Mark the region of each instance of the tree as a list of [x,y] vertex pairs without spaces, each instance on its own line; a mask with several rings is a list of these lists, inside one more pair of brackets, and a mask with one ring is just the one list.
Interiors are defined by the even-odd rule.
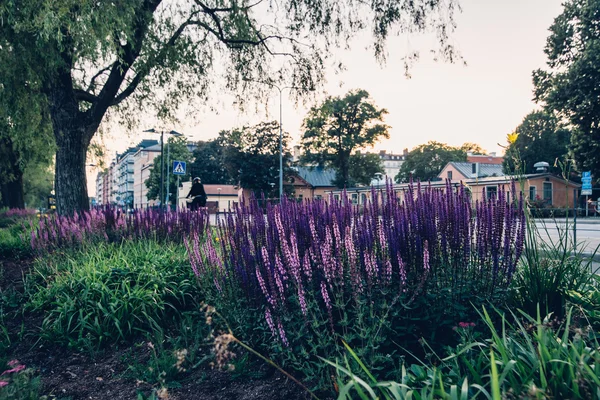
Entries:
[[486,155],[488,154],[486,150],[482,148],[479,144],[474,143],[466,142],[459,148],[463,151],[467,153],[471,153],[474,155]]
[[[25,192],[24,187],[27,179],[36,175],[37,170],[45,170],[52,162],[52,155],[55,149],[49,116],[41,105],[44,99],[39,90],[39,82],[20,66],[14,52],[5,50],[6,44],[5,39],[0,37],[0,69],[2,76],[0,83],[0,207],[21,208],[25,207]],[[36,185],[28,185],[29,190]]]
[[224,153],[226,149],[220,139],[213,139],[208,141],[201,141],[197,143],[197,147],[193,153],[193,161],[189,168],[193,177],[200,177],[203,183],[212,184],[232,184],[236,183],[227,170],[225,163]]
[[[548,162],[551,166],[555,164],[556,158],[564,162],[568,152],[568,147],[570,140],[570,131],[560,125],[558,120],[555,116],[543,111],[534,111],[527,115],[519,126],[515,131],[517,135],[507,146],[503,163],[503,167],[504,171],[509,172],[535,173],[534,164],[541,161]],[[555,167],[550,168],[554,168],[554,172],[561,172]]]
[[[275,121],[270,122],[264,122],[254,126],[245,127],[228,131],[221,131],[219,140],[225,145],[224,158],[225,166],[230,176],[243,188],[251,190],[258,196],[264,193],[269,197],[278,197],[279,189],[279,124]],[[290,168],[291,156],[289,149],[290,136],[288,132],[283,132],[282,140],[283,150],[283,164],[284,182],[288,182],[292,172]]]
[[333,167],[337,173],[337,185],[341,188],[349,186],[350,180],[349,172],[351,155],[355,150],[374,145],[381,138],[389,138],[388,126],[382,123],[387,110],[375,107],[366,90],[354,90],[342,97],[329,97],[318,107],[312,107],[303,123],[304,134],[301,140],[304,152],[303,162]]
[[[383,168],[381,160],[377,154],[369,153],[366,154],[356,153],[350,156],[349,161],[349,187],[360,185],[366,186],[371,185],[372,181],[377,174],[382,174],[385,172]],[[343,184],[339,181],[342,176],[336,175],[336,185]]]
[[435,180],[446,164],[450,162],[454,162],[467,161],[467,153],[462,149],[457,147],[453,147],[446,144],[430,140],[427,144],[419,145],[408,153],[395,179],[399,183],[408,181],[412,178],[416,180],[426,181]]
[[600,176],[600,104],[598,100],[600,96],[600,68],[600,31],[597,26],[600,22],[600,0],[568,0],[563,4],[564,10],[553,22],[545,48],[548,70],[536,70],[533,74],[535,100],[545,105],[549,112],[554,112],[573,126],[570,147],[579,170],[591,170],[595,176]]
[[[167,176],[169,176],[169,181],[168,192],[171,196],[168,201],[175,201],[174,195],[178,190],[176,177],[172,176],[173,166],[173,160],[184,161],[188,164],[191,162],[192,154],[187,147],[187,139],[184,137],[169,137],[164,146],[164,153],[165,161],[164,165],[165,169],[164,173],[165,185],[167,182]],[[149,200],[155,200],[160,197],[161,177],[161,168],[162,156],[160,155],[154,158],[153,164],[148,178],[145,183],[148,189],[147,196]],[[180,181],[190,180],[190,170],[188,169],[186,175],[180,177]],[[163,203],[164,199],[158,199]]]
[[153,110],[160,119],[172,118],[183,99],[207,100],[215,83],[223,81],[223,87],[237,93],[237,102],[241,103],[249,98],[265,97],[268,91],[263,81],[272,82],[281,77],[289,77],[287,84],[299,89],[295,95],[302,96],[321,82],[330,48],[345,43],[358,32],[371,28],[376,58],[385,59],[385,42],[390,32],[415,32],[436,31],[439,42],[438,54],[453,62],[457,55],[447,35],[453,30],[456,0],[441,2],[427,0],[376,2],[370,5],[348,0],[345,6],[335,0],[274,0],[267,5],[254,0],[115,0],[107,3],[90,0],[21,0],[0,2],[0,36],[3,40],[0,53],[12,53],[17,57],[19,66],[35,77],[40,82],[44,98],[41,103],[49,113],[56,142],[56,184],[58,212],[66,215],[88,207],[85,167],[87,150],[107,113],[129,116],[125,119],[129,125],[140,109]]

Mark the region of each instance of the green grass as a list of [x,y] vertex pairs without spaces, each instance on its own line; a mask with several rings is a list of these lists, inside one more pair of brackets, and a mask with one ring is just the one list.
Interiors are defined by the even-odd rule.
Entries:
[[44,312],[44,318],[41,330],[42,338],[74,347],[88,349],[131,339],[136,336],[160,329],[164,326],[179,320],[182,311],[194,308],[197,297],[197,287],[183,247],[175,245],[162,245],[149,241],[140,241],[119,245],[100,245],[81,251],[54,254],[36,262],[33,273],[26,280],[26,288],[29,298],[27,306],[30,310]]

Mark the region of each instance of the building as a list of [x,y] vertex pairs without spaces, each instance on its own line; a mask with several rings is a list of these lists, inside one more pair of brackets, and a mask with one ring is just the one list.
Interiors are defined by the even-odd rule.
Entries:
[[336,188],[334,183],[336,175],[336,171],[330,168],[316,167],[295,167],[296,173],[293,184],[294,188],[294,196],[299,200],[305,200],[320,199],[325,197],[327,193]]
[[[537,208],[545,208],[564,209],[573,207],[573,198],[577,196],[582,185],[578,184],[547,172],[533,174],[529,174],[517,177],[505,175],[499,176],[492,176],[451,181],[451,187],[456,188],[463,185],[470,191],[472,203],[496,196],[500,190],[510,190],[513,181],[517,180],[516,185],[518,191],[523,191],[524,199],[528,200],[530,205]],[[346,191],[353,204],[363,205],[372,194],[370,187],[349,188]],[[401,200],[408,193],[409,184],[394,184],[393,189]],[[423,184],[442,190],[446,190],[446,179]],[[341,190],[337,189],[330,192],[334,198],[339,198],[343,195]],[[377,189],[376,193],[381,192]]]
[[449,162],[442,170],[438,176],[441,180],[460,181],[475,178],[498,177],[505,176],[501,164],[492,164],[473,162]]
[[115,185],[116,183],[116,204],[117,206],[129,209],[133,208],[134,162],[133,156],[136,150],[135,148],[129,148],[123,153],[117,155],[116,166]]
[[97,174],[96,179],[96,206],[100,206],[104,205],[103,201],[104,185],[106,173],[102,171]]
[[394,180],[399,171],[408,153],[408,149],[404,149],[402,154],[387,153],[386,150],[381,150],[379,153],[379,157],[382,162],[382,165],[384,170],[384,174],[383,179],[385,183],[389,180],[395,181]]
[[154,159],[160,154],[160,144],[155,144],[144,148],[139,148],[133,156],[134,162],[134,179],[133,190],[134,208],[146,208],[154,206],[159,202],[156,200],[149,200],[147,197],[148,189],[145,182],[150,176],[150,171],[154,163]]
[[116,159],[113,159],[110,164],[108,169],[107,180],[105,183],[106,187],[105,191],[107,192],[107,200],[106,205],[116,205],[117,189],[115,182],[116,170]]
[[498,157],[495,152],[490,153],[487,155],[475,155],[469,152],[468,154],[467,152],[467,161],[471,163],[494,164],[502,165],[504,158],[502,157]]

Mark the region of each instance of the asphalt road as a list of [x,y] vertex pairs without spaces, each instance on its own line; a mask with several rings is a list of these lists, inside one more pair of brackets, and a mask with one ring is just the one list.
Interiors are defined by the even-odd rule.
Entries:
[[547,242],[553,241],[555,242],[562,238],[568,237],[568,241],[573,241],[576,233],[576,238],[579,245],[586,253],[593,253],[600,244],[600,219],[596,218],[578,218],[576,226],[570,218],[567,224],[564,219],[556,220],[545,219],[536,221],[536,225],[540,234],[540,238]]

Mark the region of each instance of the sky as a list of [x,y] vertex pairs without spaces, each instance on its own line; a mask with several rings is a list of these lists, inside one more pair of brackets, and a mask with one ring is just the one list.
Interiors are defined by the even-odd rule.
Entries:
[[[502,153],[501,145],[505,144],[507,134],[513,131],[527,114],[538,107],[532,100],[532,70],[545,67],[544,48],[551,24],[561,11],[561,0],[461,0],[462,13],[456,16],[457,28],[452,35],[452,41],[463,56],[466,66],[461,62],[453,64],[433,61],[426,52],[436,43],[433,36],[401,36],[391,38],[388,43],[388,59],[384,65],[379,64],[365,48],[369,37],[359,37],[351,45],[351,50],[339,50],[335,55],[344,62],[347,70],[339,74],[327,73],[324,87],[327,94],[341,97],[350,90],[360,88],[368,91],[376,105],[387,109],[389,113],[384,122],[391,127],[390,137],[375,145],[374,150],[398,153],[431,140],[458,146],[466,142],[477,143],[490,152]],[[274,90],[272,98],[267,107],[241,114],[227,95],[217,99],[219,113],[207,108],[193,120],[184,120],[172,129],[186,134],[192,140],[206,140],[216,137],[221,130],[278,118],[279,104],[278,92]],[[300,140],[302,121],[311,105],[317,104],[325,98],[322,93],[305,107],[297,106],[284,96],[282,108],[283,129],[291,133],[296,142]],[[125,133],[125,128],[111,127],[104,137],[104,144],[110,157],[145,138],[158,138],[142,134]],[[423,57],[410,69],[411,79],[405,78],[402,58],[410,50],[420,50]],[[91,166],[88,171],[89,194],[95,193],[95,178],[98,169]]]

